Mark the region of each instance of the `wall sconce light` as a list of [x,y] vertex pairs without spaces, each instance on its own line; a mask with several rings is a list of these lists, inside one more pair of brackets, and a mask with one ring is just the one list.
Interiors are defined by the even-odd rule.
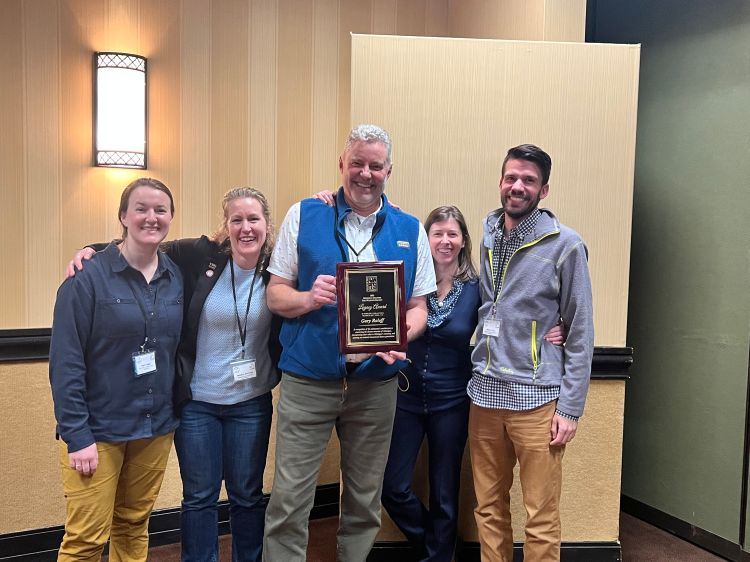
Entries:
[[147,62],[144,57],[125,53],[105,52],[95,52],[94,57],[94,82],[93,149],[95,166],[134,168],[146,168],[147,117],[147,81],[146,76]]

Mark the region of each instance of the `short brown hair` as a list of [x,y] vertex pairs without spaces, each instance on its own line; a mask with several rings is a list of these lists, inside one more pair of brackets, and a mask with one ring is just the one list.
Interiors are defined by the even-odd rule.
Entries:
[[122,238],[127,238],[127,228],[122,223],[122,218],[127,212],[130,197],[133,191],[139,187],[149,187],[165,193],[169,197],[170,203],[170,212],[173,217],[175,209],[173,195],[167,186],[162,182],[156,179],[147,177],[143,177],[135,180],[128,184],[122,192],[118,212],[118,219],[122,226]]

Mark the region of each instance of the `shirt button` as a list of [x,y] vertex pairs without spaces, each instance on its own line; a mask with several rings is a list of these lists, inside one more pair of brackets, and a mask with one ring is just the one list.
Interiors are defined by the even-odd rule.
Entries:
[[150,316],[154,317],[152,316],[154,316],[154,312],[150,312]]
[[120,298],[116,299],[116,303],[120,303],[122,301],[119,299]]
[[146,415],[146,418],[150,418],[151,416],[150,412],[149,414],[148,412]]
[[152,394],[153,392],[153,391],[150,387],[147,392],[149,393],[147,394]]

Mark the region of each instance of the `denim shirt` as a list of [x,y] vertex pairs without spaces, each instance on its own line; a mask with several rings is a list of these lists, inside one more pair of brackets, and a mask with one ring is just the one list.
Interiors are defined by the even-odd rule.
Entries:
[[[159,436],[174,430],[178,423],[172,408],[172,391],[175,369],[174,358],[181,331],[183,308],[183,287],[181,274],[172,261],[160,252],[156,272],[149,284],[138,270],[129,266],[113,242],[86,263],[83,270],[64,282],[58,290],[54,313],[50,351],[50,376],[58,434],[67,444],[69,453],[80,450],[98,441],[117,442]],[[156,370],[136,377],[133,356],[142,346],[155,352]]]

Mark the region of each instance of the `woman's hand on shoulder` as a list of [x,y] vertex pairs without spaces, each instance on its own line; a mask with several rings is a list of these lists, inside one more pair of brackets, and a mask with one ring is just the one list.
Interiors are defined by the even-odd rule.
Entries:
[[83,261],[91,259],[96,252],[92,247],[84,247],[76,252],[76,253],[68,264],[65,272],[67,278],[73,277],[77,271],[81,271],[83,268]]
[[335,193],[329,190],[323,190],[314,194],[312,197],[324,203],[329,206],[333,206],[335,199]]

